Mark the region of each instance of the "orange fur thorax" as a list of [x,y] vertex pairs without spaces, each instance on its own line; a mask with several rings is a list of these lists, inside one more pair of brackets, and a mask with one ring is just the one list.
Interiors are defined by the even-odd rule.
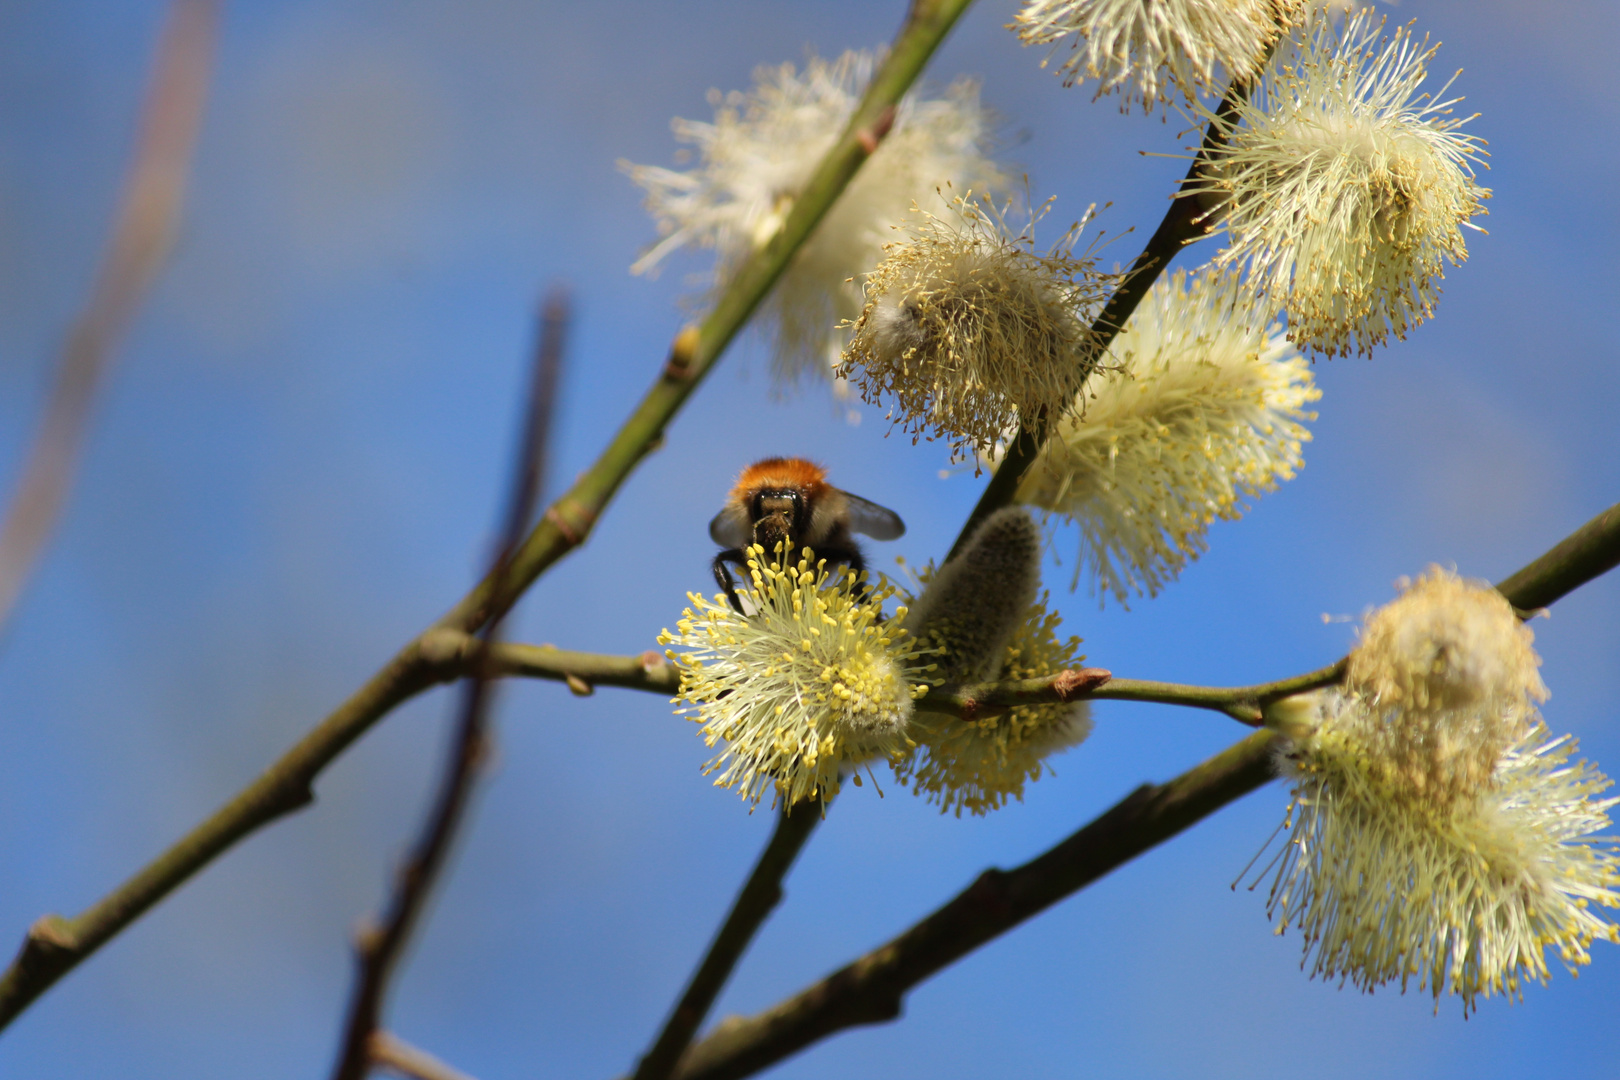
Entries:
[[826,491],[825,470],[811,462],[801,458],[769,458],[757,462],[743,469],[729,497],[736,503],[745,504],[752,493],[764,490],[779,490],[790,489],[802,491],[807,499],[813,499]]

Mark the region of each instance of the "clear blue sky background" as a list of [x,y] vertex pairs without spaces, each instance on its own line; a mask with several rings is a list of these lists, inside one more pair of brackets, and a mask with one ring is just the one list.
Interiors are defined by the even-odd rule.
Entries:
[[[654,232],[615,159],[668,163],[671,115],[707,118],[706,90],[746,87],[753,66],[883,43],[898,24],[902,3],[533,4],[484,0],[231,2],[180,243],[112,374],[64,526],[0,648],[0,948],[43,911],[77,912],[197,822],[274,758],[469,585],[492,531],[537,294],[554,278],[573,284],[579,310],[553,475],[564,481],[588,463],[661,365],[693,258],[649,282],[626,268]],[[1615,261],[1620,15],[1611,1],[1414,0],[1392,10],[1437,37],[1492,153],[1490,216],[1431,324],[1372,358],[1318,363],[1322,412],[1302,476],[1211,536],[1212,550],[1159,599],[1102,611],[1056,567],[1048,580],[1093,662],[1132,676],[1230,684],[1282,676],[1332,660],[1352,633],[1321,614],[1357,614],[1432,561],[1497,580],[1620,497]],[[1459,1005],[1386,989],[1370,997],[1304,978],[1297,935],[1273,937],[1259,895],[1228,887],[1280,819],[1286,792],[1274,784],[968,958],[913,993],[903,1023],[841,1035],[779,1068],[779,1077],[1612,1077],[1620,1052],[1620,950],[1601,943],[1588,971],[1462,1018]],[[629,1065],[662,1017],[771,825],[698,776],[706,749],[661,698],[609,690],[582,701],[549,684],[512,686],[501,702],[498,758],[393,1001],[392,1025],[478,1077],[611,1078]],[[351,972],[348,941],[420,816],[451,708],[441,692],[390,716],[318,781],[318,804],[235,848],[49,993],[0,1040],[0,1075],[16,1078],[318,1077],[328,1069]],[[608,512],[593,542],[541,583],[518,610],[517,636],[584,649],[639,652],[679,616],[685,589],[708,587],[706,523],[739,465],[772,452],[820,457],[838,483],[900,511],[912,531],[875,555],[938,556],[980,489],[969,475],[939,480],[940,450],[886,435],[876,410],[852,427],[823,390],[774,401],[757,342],[736,346]],[[89,284],[115,200],[162,4],[38,0],[0,5],[0,488],[9,490],[38,414],[52,358]],[[1110,702],[1096,708],[1097,733],[1017,804],[983,821],[945,818],[903,792],[850,791],[811,845],[719,1011],[756,1011],[899,930],[990,866],[1039,853],[1144,780],[1168,778],[1244,733],[1215,716]],[[1178,128],[1066,89],[1005,31],[1010,0],[985,0],[932,62],[932,81],[978,75],[1034,192],[1070,219],[1095,200],[1126,261],[1180,174]],[[1620,577],[1582,589],[1536,625],[1554,730],[1575,732],[1595,760],[1620,770]]]

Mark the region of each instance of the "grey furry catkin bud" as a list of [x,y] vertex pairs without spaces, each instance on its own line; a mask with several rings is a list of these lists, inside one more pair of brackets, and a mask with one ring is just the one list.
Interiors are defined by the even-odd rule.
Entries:
[[1041,529],[1026,509],[1009,506],[990,516],[974,534],[961,554],[938,569],[908,614],[903,626],[921,642],[936,649],[937,677],[944,682],[980,682],[993,678],[1001,667],[1007,643],[1028,612],[1038,590],[1041,553]]
[[[924,570],[925,592],[911,607],[905,626],[932,655],[931,681],[966,683],[1051,676],[1082,661],[1079,638],[1058,639],[1059,616],[1047,610],[1045,596],[1037,596],[1042,549],[1040,528],[1025,509],[1013,506],[996,512],[975,532],[962,554],[937,571]],[[897,780],[947,813],[983,815],[1021,797],[1027,781],[1040,778],[1047,769],[1045,759],[1086,739],[1091,726],[1087,702],[1019,706],[985,716],[915,715],[910,729],[915,751],[893,763]]]

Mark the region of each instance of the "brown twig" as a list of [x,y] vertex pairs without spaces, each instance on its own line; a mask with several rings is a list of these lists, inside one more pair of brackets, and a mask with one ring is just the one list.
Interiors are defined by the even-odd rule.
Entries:
[[45,413],[0,529],[0,631],[4,627],[61,512],[71,486],[97,388],[132,317],[167,253],[176,227],[193,150],[203,112],[217,27],[217,0],[174,0],[157,54],[141,118],[134,159],[125,180],[121,204],[88,301],[72,328],[59,358]]
[[412,1080],[474,1080],[470,1076],[386,1031],[379,1030],[373,1033],[369,1043],[369,1058],[375,1067]]
[[721,927],[654,1043],[637,1065],[633,1080],[667,1080],[696,1033],[746,948],[783,896],[782,882],[804,844],[824,816],[821,802],[806,800],[780,810],[773,835],[752,870]]
[[[1154,702],[1215,710],[1251,727],[1261,724],[1263,707],[1281,698],[1338,682],[1343,677],[1343,659],[1325,668],[1267,683],[1238,687],[1214,687],[1118,678],[1098,668],[1074,668],[1035,678],[978,684],[946,684],[930,688],[914,705],[920,711],[981,720],[1021,705],[1064,703],[1085,699]],[[492,675],[546,679],[591,688],[601,684],[673,696],[679,690],[680,672],[659,653],[650,650],[637,656],[586,653],[528,644],[499,643],[484,651],[476,636],[442,629],[424,637],[423,654],[436,668],[437,681],[452,681],[482,661]]]
[[[1107,812],[1034,860],[1010,871],[989,869],[955,898],[895,938],[775,1006],[750,1018],[728,1018],[687,1053],[674,1075],[681,1080],[733,1080],[753,1074],[840,1030],[897,1018],[906,992],[923,980],[1053,904],[1266,782],[1274,733],[1257,732],[1167,784],[1139,788]],[[1620,505],[1615,505],[1497,587],[1518,608],[1543,607],[1620,563]],[[1291,693],[1322,684],[1341,664],[1269,686],[1280,691],[1297,682]]]
[[[550,515],[529,533],[511,567],[512,588],[496,599],[487,578],[442,619],[436,627],[474,631],[570,550],[587,540],[586,532],[637,464],[662,441],[664,429],[740,330],[868,156],[860,134],[876,132],[873,121],[900,100],[966,7],[969,0],[917,0],[844,132],[819,165],[776,235],[746,261],[690,341],[681,378],[670,378],[663,372],[596,461],[555,505],[582,513],[566,536],[555,520],[566,512]],[[49,987],[222,852],[265,825],[310,802],[312,781],[346,748],[395,707],[438,681],[438,668],[424,653],[424,636],[411,640],[358,690],[239,793],[108,894],[75,917],[43,916],[29,931],[15,960],[0,976],[0,1030],[7,1026]]]
[[[453,746],[446,760],[436,801],[397,881],[380,925],[360,932],[357,943],[358,976],[349,1007],[344,1040],[333,1074],[335,1080],[363,1080],[368,1070],[389,979],[448,854],[466,810],[478,768],[487,755],[488,714],[493,696],[490,671],[475,663],[465,685]],[[503,529],[489,579],[504,584],[512,557],[532,521],[539,498],[569,315],[567,294],[558,288],[549,295],[543,309],[529,396]],[[481,632],[478,638],[486,647],[497,640],[506,606]]]

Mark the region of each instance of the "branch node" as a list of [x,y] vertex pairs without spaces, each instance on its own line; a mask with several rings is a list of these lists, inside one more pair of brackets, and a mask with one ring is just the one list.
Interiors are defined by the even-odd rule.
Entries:
[[594,524],[595,513],[570,497],[565,496],[549,507],[543,517],[552,524],[570,545],[576,547],[580,545]]
[[439,681],[446,681],[459,677],[478,641],[471,635],[453,628],[442,627],[428,630],[418,640],[418,655]]
[[354,932],[354,949],[361,958],[368,958],[374,956],[381,943],[382,928],[374,919],[367,917],[360,921]]
[[857,139],[864,152],[869,156],[873,154],[886,136],[892,129],[896,116],[896,106],[891,103],[886,105],[872,124],[858,132]]
[[564,680],[571,693],[579,697],[588,697],[594,695],[595,689],[590,682],[572,673],[565,673]]
[[29,927],[23,948],[24,953],[32,952],[42,958],[75,952],[78,948],[78,939],[67,919],[58,914],[50,913],[39,918]]
[[1066,703],[1077,697],[1094,691],[1112,679],[1111,671],[1098,668],[1071,668],[1061,672],[1053,679],[1052,687],[1059,700]]
[[690,323],[679,332],[673,342],[662,374],[665,379],[676,381],[682,381],[690,377],[700,336],[699,326]]
[[1265,722],[1264,711],[1257,703],[1250,701],[1229,703],[1223,710],[1234,719],[1251,727],[1261,727]]

